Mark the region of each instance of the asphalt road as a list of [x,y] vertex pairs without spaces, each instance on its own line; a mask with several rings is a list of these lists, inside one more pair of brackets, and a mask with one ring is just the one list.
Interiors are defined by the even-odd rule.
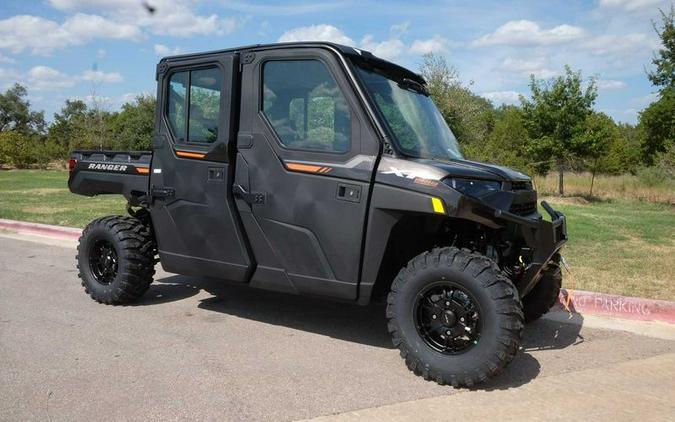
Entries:
[[[381,306],[362,307],[260,291],[161,273],[142,301],[134,306],[116,307],[97,304],[86,295],[77,280],[73,249],[0,236],[0,420],[291,420],[352,412],[344,416],[351,419],[358,410],[381,406],[386,415],[416,415],[440,405],[429,400],[456,400],[474,393],[497,406],[513,404],[514,394],[540,395],[545,405],[546,380],[579,379],[585,384],[569,385],[570,391],[591,386],[596,378],[604,385],[625,385],[609,379],[602,380],[604,374],[632,373],[639,378],[642,366],[662,367],[671,383],[652,393],[657,403],[649,406],[665,419],[675,414],[673,380],[675,341],[551,320],[542,320],[527,326],[522,351],[503,376],[473,392],[442,387],[411,375],[390,343]],[[396,410],[400,402],[407,403],[407,408]],[[635,409],[636,404],[626,400],[625,405]],[[630,364],[633,371],[617,369]],[[369,413],[370,418],[379,419],[378,413]],[[661,357],[666,363],[653,363]],[[626,377],[625,382],[640,382]],[[445,416],[451,419],[452,407]]]

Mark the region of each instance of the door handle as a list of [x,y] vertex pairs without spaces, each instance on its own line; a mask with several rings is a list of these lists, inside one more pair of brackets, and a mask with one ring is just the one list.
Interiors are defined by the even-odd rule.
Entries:
[[175,190],[172,188],[161,187],[161,188],[156,187],[152,187],[151,191],[151,195],[153,199],[162,199],[173,198],[175,195]]
[[342,200],[352,202],[356,202],[356,203],[360,202],[361,196],[361,187],[357,185],[353,185],[340,183],[338,185],[337,192],[336,196],[338,200]]
[[247,203],[253,205],[264,205],[266,200],[266,193],[250,193],[244,189],[241,185],[235,184],[233,187],[233,194],[234,196],[243,200]]

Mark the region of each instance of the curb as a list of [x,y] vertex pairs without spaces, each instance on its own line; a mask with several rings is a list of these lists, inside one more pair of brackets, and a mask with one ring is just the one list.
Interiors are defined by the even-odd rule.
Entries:
[[82,233],[81,229],[28,222],[19,221],[4,219],[0,219],[0,230],[6,230],[22,234],[35,235],[44,236],[61,240],[72,240],[77,241]]
[[565,304],[569,302],[568,306],[570,311],[574,313],[599,315],[631,320],[648,321],[657,321],[675,324],[675,302],[642,298],[632,297],[576,290],[571,291],[563,289],[560,294],[556,306],[561,309],[565,309]]
[[[599,315],[630,320],[649,321],[658,321],[675,324],[675,302],[632,297],[576,290],[571,291],[562,289],[556,305],[557,309],[566,309],[565,304],[569,302],[568,307],[572,313]],[[77,241],[81,235],[82,229],[26,222],[4,219],[0,219],[0,230],[8,230],[22,234],[37,235],[59,239]]]

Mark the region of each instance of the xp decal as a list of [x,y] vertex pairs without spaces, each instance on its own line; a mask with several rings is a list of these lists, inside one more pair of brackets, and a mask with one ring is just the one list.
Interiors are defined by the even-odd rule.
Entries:
[[412,179],[425,179],[431,181],[437,181],[446,176],[446,173],[432,166],[408,160],[387,157],[383,157],[378,168],[378,173],[382,175],[392,175],[401,178]]

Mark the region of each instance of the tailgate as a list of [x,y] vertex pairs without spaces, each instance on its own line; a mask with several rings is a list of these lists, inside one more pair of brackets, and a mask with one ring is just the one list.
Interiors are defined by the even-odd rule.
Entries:
[[147,195],[149,184],[150,165],[153,153],[146,151],[123,152],[119,151],[74,151],[71,155],[69,163],[70,174],[68,184],[70,191],[74,193],[89,196],[104,194],[123,194],[127,199],[136,198]]

